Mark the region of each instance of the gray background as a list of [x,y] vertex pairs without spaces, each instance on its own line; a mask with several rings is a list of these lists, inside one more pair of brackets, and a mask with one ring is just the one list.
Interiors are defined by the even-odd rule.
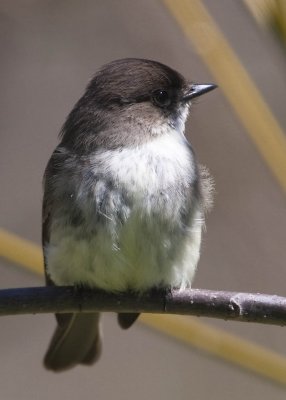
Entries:
[[[5,228],[35,242],[40,244],[41,184],[43,171],[50,155],[57,142],[57,135],[66,116],[97,68],[111,60],[130,56],[154,59],[170,65],[192,80],[206,82],[213,80],[205,66],[161,2],[148,0],[63,1],[25,0],[14,2],[3,0],[0,5],[0,49],[1,53],[0,74],[1,83],[0,102],[0,225]],[[54,327],[53,316],[1,317],[0,326],[0,377],[1,399],[44,399],[67,397],[71,399],[144,399],[148,398],[181,399],[285,399],[285,389],[231,365],[224,363],[150,330],[139,323],[128,332],[121,332],[110,315],[104,318],[104,351],[100,362],[92,368],[79,367],[63,374],[55,375],[43,369],[41,360]],[[216,182],[215,207],[208,219],[201,260],[194,286],[214,289],[274,293],[286,296],[284,273],[285,231],[286,225],[285,196],[260,156],[220,91],[216,90],[195,104],[186,130],[200,161],[208,166]],[[221,0],[214,2],[209,0],[205,3],[256,83],[282,126],[286,127],[285,98],[286,89],[285,70],[285,55],[271,36],[259,30],[241,2]],[[207,322],[233,332],[285,355],[286,334],[282,328],[208,320]],[[1,259],[1,288],[40,285],[43,280]]]

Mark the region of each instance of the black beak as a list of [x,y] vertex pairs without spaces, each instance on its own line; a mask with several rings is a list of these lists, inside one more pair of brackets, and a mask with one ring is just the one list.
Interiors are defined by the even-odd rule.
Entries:
[[202,95],[217,88],[217,85],[213,84],[191,84],[190,86],[185,93],[185,94],[183,97],[183,101],[187,101],[186,102],[194,98]]

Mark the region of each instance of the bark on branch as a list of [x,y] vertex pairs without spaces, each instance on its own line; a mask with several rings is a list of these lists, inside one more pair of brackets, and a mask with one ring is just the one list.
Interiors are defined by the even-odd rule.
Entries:
[[43,313],[90,312],[96,311],[105,312],[134,312],[175,314],[200,316],[247,322],[252,322],[285,326],[286,322],[286,298],[274,295],[217,291],[198,289],[190,289],[182,291],[176,290],[152,290],[140,294],[131,292],[119,293],[111,293],[100,290],[93,290],[84,288],[64,287],[32,287],[0,290],[0,315],[10,315]]

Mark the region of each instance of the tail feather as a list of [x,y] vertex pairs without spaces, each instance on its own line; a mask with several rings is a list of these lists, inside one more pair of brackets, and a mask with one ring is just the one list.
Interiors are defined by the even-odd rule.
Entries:
[[101,342],[99,322],[100,317],[100,313],[79,313],[77,314],[56,314],[58,325],[53,336],[49,347],[44,359],[44,364],[47,369],[55,371],[61,371],[69,369],[79,364],[85,364],[89,365],[94,363],[99,357],[101,353]]

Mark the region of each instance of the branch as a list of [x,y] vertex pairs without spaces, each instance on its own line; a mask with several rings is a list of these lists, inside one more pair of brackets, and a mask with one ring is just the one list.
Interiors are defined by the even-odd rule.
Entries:
[[242,293],[196,289],[182,291],[178,290],[152,290],[140,294],[132,292],[120,293],[111,293],[100,290],[94,290],[83,288],[51,286],[49,287],[41,287],[10,289],[0,290],[0,316],[24,314],[82,312],[129,312],[162,313],[200,316],[247,322],[252,322],[285,326],[286,322],[286,298],[274,295]]

